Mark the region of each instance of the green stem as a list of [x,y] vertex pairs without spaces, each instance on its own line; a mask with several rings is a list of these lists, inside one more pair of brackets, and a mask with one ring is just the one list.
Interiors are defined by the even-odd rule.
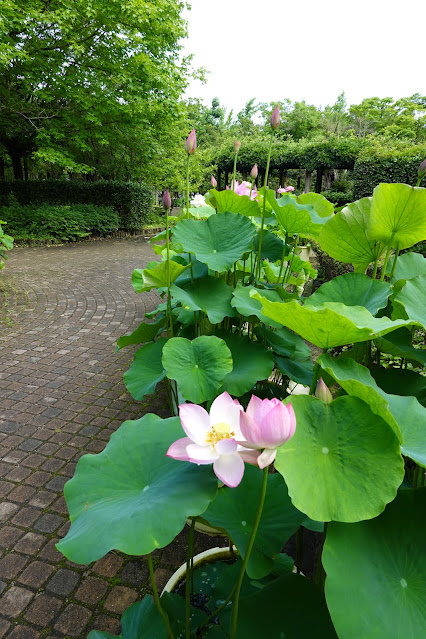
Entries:
[[256,515],[251,534],[248,544],[247,549],[235,588],[235,592],[231,620],[231,631],[230,635],[231,639],[235,639],[236,635],[238,615],[239,599],[243,579],[245,574],[246,568],[254,543],[261,517],[265,499],[267,486],[268,472],[268,466],[263,469],[263,475],[260,495]]
[[298,247],[299,235],[297,233],[296,237],[291,257],[289,260],[284,276],[283,281],[283,286],[287,281],[288,277],[291,276],[294,259]]
[[233,192],[235,192],[236,176],[236,167],[238,154],[238,150],[237,152],[235,152],[234,160],[233,173],[233,189],[232,187]]
[[282,273],[285,257],[286,252],[287,238],[287,233],[286,233],[284,246],[282,256],[279,274],[277,280],[276,284],[274,288],[276,289],[278,288]]
[[392,281],[395,271],[398,257],[399,255],[399,249],[397,249],[394,256],[394,260],[390,276],[390,281]]
[[310,395],[314,395],[316,387],[317,381],[318,381],[321,368],[319,363],[317,362],[316,362],[314,367],[312,384],[311,384],[309,393]]
[[169,218],[168,211],[166,208],[166,249],[167,271],[167,311],[169,322],[169,337],[173,337],[173,322],[171,304],[170,287],[171,283],[170,268],[170,253],[169,230]]
[[383,265],[381,274],[380,281],[384,281],[385,274],[386,270],[390,255],[391,250],[391,246],[388,246],[385,257],[385,260]]
[[421,177],[419,177],[417,181],[415,186],[417,187],[421,185],[420,184],[422,180],[423,175],[422,177],[421,175]]
[[187,553],[186,568],[185,593],[185,635],[186,639],[190,639],[190,600],[192,576],[192,565],[194,542],[194,530],[195,526],[196,518],[192,518],[189,534]]
[[190,157],[188,153],[187,157],[186,174],[186,218],[190,218],[189,209],[189,165]]
[[152,561],[152,556],[150,552],[147,556],[148,565],[150,577],[154,598],[155,603],[159,613],[163,620],[166,627],[169,639],[176,639],[171,628],[168,618],[161,605],[155,580]]
[[259,242],[257,260],[257,278],[259,281],[260,277],[261,253],[264,228],[264,221],[266,206],[266,192],[268,181],[269,170],[270,164],[270,160],[274,130],[272,130],[271,133],[269,146],[267,160],[267,164],[265,173],[264,186],[263,203],[262,210],[261,223],[261,227],[259,237]]

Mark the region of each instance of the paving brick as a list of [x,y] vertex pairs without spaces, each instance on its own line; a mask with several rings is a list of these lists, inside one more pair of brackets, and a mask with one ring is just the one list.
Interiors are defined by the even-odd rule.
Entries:
[[29,555],[33,555],[47,542],[47,538],[45,536],[32,532],[28,532],[20,539],[14,547],[14,550]]
[[13,483],[5,481],[1,480],[3,481],[0,481],[0,498],[2,498],[6,496],[15,486]]
[[9,526],[3,526],[0,530],[0,548],[2,547],[6,549],[11,548],[22,535],[24,534],[23,531],[15,527]]
[[2,639],[5,635],[9,629],[11,625],[6,619],[1,619],[0,617],[0,639]]
[[173,573],[173,570],[169,570],[164,568],[157,568],[154,573],[155,582],[156,582],[157,588],[160,592],[162,590]]
[[149,578],[149,572],[147,564],[142,558],[138,561],[128,561],[119,575],[119,579],[134,586],[144,584]]
[[33,496],[36,491],[36,489],[32,487],[25,485],[21,485],[16,487],[13,491],[9,493],[8,498],[12,501],[23,503],[28,501]]
[[89,605],[97,604],[104,596],[109,586],[108,582],[99,578],[91,576],[86,576],[82,583],[74,595],[75,599],[80,601]]
[[137,591],[124,586],[115,586],[109,594],[104,604],[104,608],[109,611],[118,614],[122,614],[131,604],[135,602],[138,596]]
[[7,617],[14,619],[20,615],[34,597],[34,593],[26,589],[16,586],[12,586],[9,590],[2,595],[1,604],[1,613]]
[[52,458],[46,460],[41,467],[42,470],[50,472],[56,472],[63,466],[65,462],[62,460],[56,458]]
[[39,632],[32,628],[28,626],[17,625],[13,630],[8,636],[8,639],[37,639],[41,636]]
[[33,602],[25,614],[23,619],[37,626],[44,628],[49,625],[54,618],[56,616],[62,605],[61,599],[42,593],[37,595]]
[[96,630],[111,633],[109,634],[117,635],[120,633],[120,629],[121,625],[119,619],[101,614],[96,617],[91,625],[90,630]]
[[54,629],[66,635],[69,635],[76,638],[84,629],[88,624],[92,615],[92,612],[86,608],[75,604],[69,604],[54,625]]
[[24,527],[30,527],[34,522],[40,515],[40,511],[30,507],[21,508],[12,520],[13,523]]
[[0,522],[4,522],[11,518],[14,513],[16,513],[19,508],[19,506],[13,503],[7,502],[2,502],[4,503],[0,503]]
[[55,495],[50,492],[44,491],[40,491],[32,497],[29,502],[29,505],[34,507],[43,508],[43,509],[49,506],[56,497]]
[[21,482],[26,479],[31,472],[32,471],[27,468],[25,468],[21,466],[20,467],[16,467],[4,477],[8,480],[17,482]]
[[19,448],[24,451],[28,451],[30,452],[35,450],[40,446],[41,442],[36,439],[30,438],[28,439],[27,439],[19,445]]
[[56,539],[52,539],[43,547],[39,554],[40,559],[49,561],[56,562],[60,561],[63,557],[63,556],[60,552],[56,550],[55,545],[60,540]]
[[54,569],[51,565],[39,561],[35,561],[28,566],[27,566],[18,579],[19,582],[36,589],[39,589],[51,575]]
[[26,484],[29,484],[36,487],[40,487],[44,485],[51,477],[49,473],[41,471],[36,471],[26,480]]
[[80,579],[79,575],[75,572],[70,570],[64,569],[59,569],[51,579],[46,586],[46,590],[53,592],[53,593],[64,597],[69,595],[75,587]]
[[60,476],[56,476],[50,481],[45,484],[45,488],[49,490],[58,492],[62,492],[65,484],[68,479],[68,477]]
[[122,558],[117,555],[113,553],[109,553],[96,562],[93,567],[93,572],[102,576],[110,578],[115,576],[119,570],[123,562]]
[[52,533],[64,522],[63,518],[58,515],[48,514],[43,514],[36,522],[33,527],[38,531],[48,533]]
[[16,578],[28,561],[26,557],[15,553],[11,553],[3,557],[0,561],[0,577],[11,580]]

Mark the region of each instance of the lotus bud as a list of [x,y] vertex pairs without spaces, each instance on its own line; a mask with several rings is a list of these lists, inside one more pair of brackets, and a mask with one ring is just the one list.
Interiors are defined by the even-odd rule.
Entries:
[[321,377],[316,387],[315,394],[316,397],[321,400],[326,404],[327,404],[331,403],[332,399],[333,399],[330,391],[322,379]]
[[279,106],[277,105],[274,110],[272,114],[270,122],[271,124],[272,129],[276,130],[278,127],[280,123],[280,115]]
[[420,165],[418,171],[418,177],[421,179],[426,176],[426,158]]
[[258,169],[257,164],[254,164],[254,165],[251,170],[250,175],[250,176],[254,181],[258,176]]
[[211,176],[211,178],[210,182],[212,187],[215,188],[217,187],[217,182],[214,176]]
[[197,143],[195,129],[192,129],[192,130],[187,139],[185,143],[185,149],[188,154],[193,154],[195,151],[197,147]]
[[169,209],[171,208],[172,204],[170,194],[168,188],[164,193],[162,202],[163,204],[164,209],[168,210]]
[[241,142],[236,140],[235,142],[234,140],[234,150],[236,154],[237,154],[241,146]]

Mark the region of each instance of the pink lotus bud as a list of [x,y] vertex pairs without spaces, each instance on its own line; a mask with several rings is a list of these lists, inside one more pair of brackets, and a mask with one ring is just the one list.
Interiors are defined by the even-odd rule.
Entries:
[[321,400],[326,404],[330,404],[333,399],[330,391],[322,379],[321,377],[316,387],[315,394],[316,397]]
[[421,180],[426,174],[426,158],[420,165],[418,171],[418,176]]
[[240,428],[245,440],[240,443],[247,448],[264,449],[257,459],[258,467],[263,468],[272,463],[275,458],[277,448],[290,439],[294,434],[296,427],[296,417],[291,404],[285,405],[277,398],[261,400],[253,394],[246,411],[240,414]]
[[172,205],[170,194],[168,188],[164,193],[162,202],[163,204],[164,209],[170,209]]
[[271,122],[271,127],[275,130],[277,129],[280,123],[280,115],[279,106],[277,105],[274,110],[271,117],[270,124]]
[[211,176],[211,178],[210,182],[212,187],[215,188],[217,187],[217,182],[214,176]]
[[197,143],[195,129],[192,129],[192,130],[187,139],[185,145],[185,149],[188,154],[193,154],[195,151],[197,147]]
[[250,177],[253,179],[256,179],[258,176],[258,169],[257,164],[254,164],[250,173]]
[[236,140],[235,142],[234,140],[234,150],[236,154],[237,154],[241,146],[241,142]]

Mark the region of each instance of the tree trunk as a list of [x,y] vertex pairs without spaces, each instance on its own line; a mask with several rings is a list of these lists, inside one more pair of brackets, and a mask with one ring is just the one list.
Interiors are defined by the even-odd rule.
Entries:
[[228,184],[228,173],[229,172],[225,171],[224,180],[225,178],[225,189]]
[[247,181],[247,170],[242,170],[241,173],[242,173],[242,177],[243,181]]
[[327,169],[324,175],[324,188],[325,190],[329,190],[331,188],[333,180],[334,174],[334,173],[332,169]]
[[287,172],[283,169],[280,170],[279,179],[279,186],[283,188],[285,188],[287,185]]
[[222,173],[221,169],[218,169],[217,176],[217,189],[220,190],[221,190],[221,179]]
[[309,193],[310,191],[312,180],[312,175],[311,171],[305,170],[305,182],[304,193]]
[[24,173],[24,179],[27,180],[29,179],[28,168],[28,164],[27,157],[24,157],[23,161]]
[[3,180],[5,179],[5,163],[3,158],[0,158],[0,179]]
[[299,191],[301,186],[301,176],[299,175],[297,179],[297,183],[296,190]]
[[23,174],[22,165],[21,161],[22,155],[19,151],[13,149],[9,150],[9,154],[12,161],[14,176],[15,180],[23,180]]
[[324,170],[322,166],[321,166],[317,168],[316,180],[315,187],[315,192],[317,193],[321,193],[322,189],[322,185],[323,177]]

